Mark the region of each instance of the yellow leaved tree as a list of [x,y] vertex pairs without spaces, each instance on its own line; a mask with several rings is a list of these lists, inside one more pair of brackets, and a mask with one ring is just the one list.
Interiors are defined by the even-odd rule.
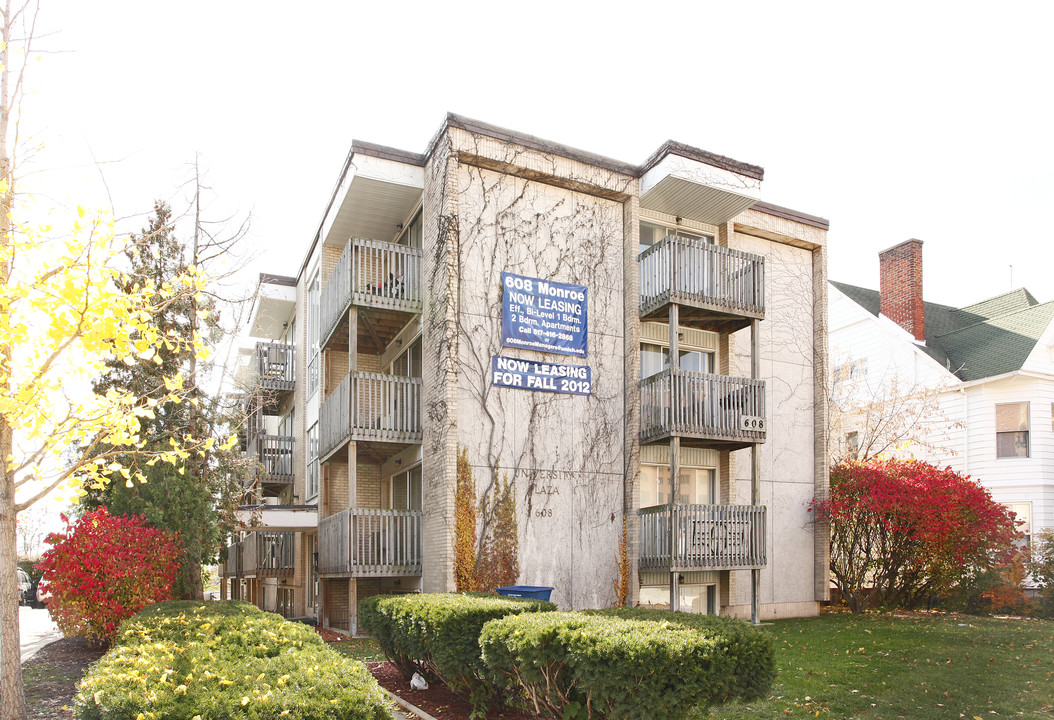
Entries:
[[[121,260],[133,239],[119,236],[108,218],[79,209],[61,236],[48,227],[29,227],[26,220],[36,208],[16,192],[17,102],[23,83],[22,69],[11,67],[11,39],[16,26],[21,39],[20,58],[27,57],[36,2],[12,8],[10,0],[0,0],[2,40],[0,66],[0,579],[16,577],[16,515],[58,489],[77,497],[85,485],[143,482],[142,466],[164,461],[182,469],[185,462],[214,441],[205,438],[173,437],[168,447],[147,449],[140,435],[140,424],[158,405],[183,401],[184,379],[180,374],[162,378],[151,392],[136,395],[112,389],[101,395],[92,392],[91,379],[102,372],[104,359],[116,359],[131,367],[160,362],[158,351],[179,346],[203,356],[208,353],[199,337],[160,333],[152,320],[169,304],[203,291],[205,281],[193,267],[179,278],[156,287],[147,280],[126,291]],[[14,582],[0,582],[0,710],[3,720],[23,720],[26,716],[20,662],[17,597]],[[135,458],[131,464],[114,462],[118,456]]]

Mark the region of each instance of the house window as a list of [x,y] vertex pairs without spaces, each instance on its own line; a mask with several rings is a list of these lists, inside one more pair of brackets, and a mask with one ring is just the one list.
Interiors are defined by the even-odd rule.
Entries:
[[308,462],[305,492],[306,496],[306,502],[309,503],[316,501],[319,493],[319,439],[318,424],[316,423],[310,429],[307,436],[308,444]]
[[859,431],[853,431],[845,435],[846,457],[854,460],[858,459],[859,453]]
[[[714,504],[716,500],[716,473],[714,469],[681,466],[679,470],[679,487],[678,504]],[[670,498],[670,469],[668,465],[652,465],[642,464],[640,479],[641,508],[667,504]]]
[[867,376],[867,360],[866,359],[852,360],[846,361],[833,369],[832,374],[832,385],[836,390],[843,384],[853,384],[864,380]]
[[418,465],[404,472],[385,479],[382,483],[381,492],[381,506],[387,509],[420,511],[422,507],[422,481],[421,466]]
[[1029,457],[1029,402],[1018,403],[996,404],[996,427],[997,457]]
[[1015,528],[1025,536],[1022,542],[1024,547],[1030,547],[1032,532],[1032,506],[1031,502],[1025,502],[1021,503],[1007,503],[1006,508],[1015,514],[1015,519],[1018,524]]
[[307,339],[309,362],[307,396],[311,396],[319,386],[320,349],[319,344],[320,336],[320,279],[317,271],[308,285],[308,335]]

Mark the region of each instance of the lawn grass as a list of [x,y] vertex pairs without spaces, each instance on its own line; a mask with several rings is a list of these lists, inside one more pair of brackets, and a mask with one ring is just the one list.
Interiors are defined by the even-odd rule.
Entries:
[[364,662],[380,662],[385,660],[385,656],[375,638],[351,638],[337,642],[326,643],[331,649],[350,658]]
[[708,712],[697,712],[697,718],[744,719],[783,717],[886,718],[893,719],[1031,717],[1050,719],[1054,713],[1054,621],[990,618],[940,614],[866,615],[833,614],[815,618],[783,620],[762,626],[776,637],[779,674],[771,695],[765,700],[711,707]]

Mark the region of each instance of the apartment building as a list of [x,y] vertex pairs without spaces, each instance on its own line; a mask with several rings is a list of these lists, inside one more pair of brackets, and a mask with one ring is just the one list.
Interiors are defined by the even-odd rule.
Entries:
[[560,608],[604,607],[617,602],[616,586],[625,579],[630,603],[755,618],[815,614],[828,591],[826,530],[813,526],[808,503],[826,493],[826,220],[761,201],[762,168],[670,141],[641,165],[628,164],[450,114],[423,154],[355,141],[297,274],[261,277],[251,322],[253,391],[245,446],[260,462],[243,531],[229,549],[224,572],[233,595],[354,633],[357,599],[379,592],[454,591],[459,480],[476,490],[476,548],[483,557],[494,542],[515,559],[517,584],[550,586]]

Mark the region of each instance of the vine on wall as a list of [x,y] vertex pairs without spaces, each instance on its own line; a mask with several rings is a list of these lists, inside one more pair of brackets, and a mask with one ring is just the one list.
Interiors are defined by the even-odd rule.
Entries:
[[616,579],[613,584],[616,597],[616,607],[626,606],[629,594],[629,584],[630,568],[627,547],[627,527],[626,516],[622,515],[622,527],[617,550],[615,555],[616,571]]
[[477,502],[475,492],[475,483],[466,448],[459,445],[457,460],[457,479],[455,493],[455,552],[454,562],[455,584],[458,592],[475,591],[492,591],[496,588],[515,584],[519,575],[517,516],[515,494],[507,475],[493,482],[489,493],[485,492],[479,503],[479,515],[490,519],[477,546]]
[[475,485],[471,468],[468,459],[467,448],[459,446],[456,468],[454,553],[454,563],[455,585],[458,592],[467,592],[475,589],[474,582],[476,559],[476,508]]

